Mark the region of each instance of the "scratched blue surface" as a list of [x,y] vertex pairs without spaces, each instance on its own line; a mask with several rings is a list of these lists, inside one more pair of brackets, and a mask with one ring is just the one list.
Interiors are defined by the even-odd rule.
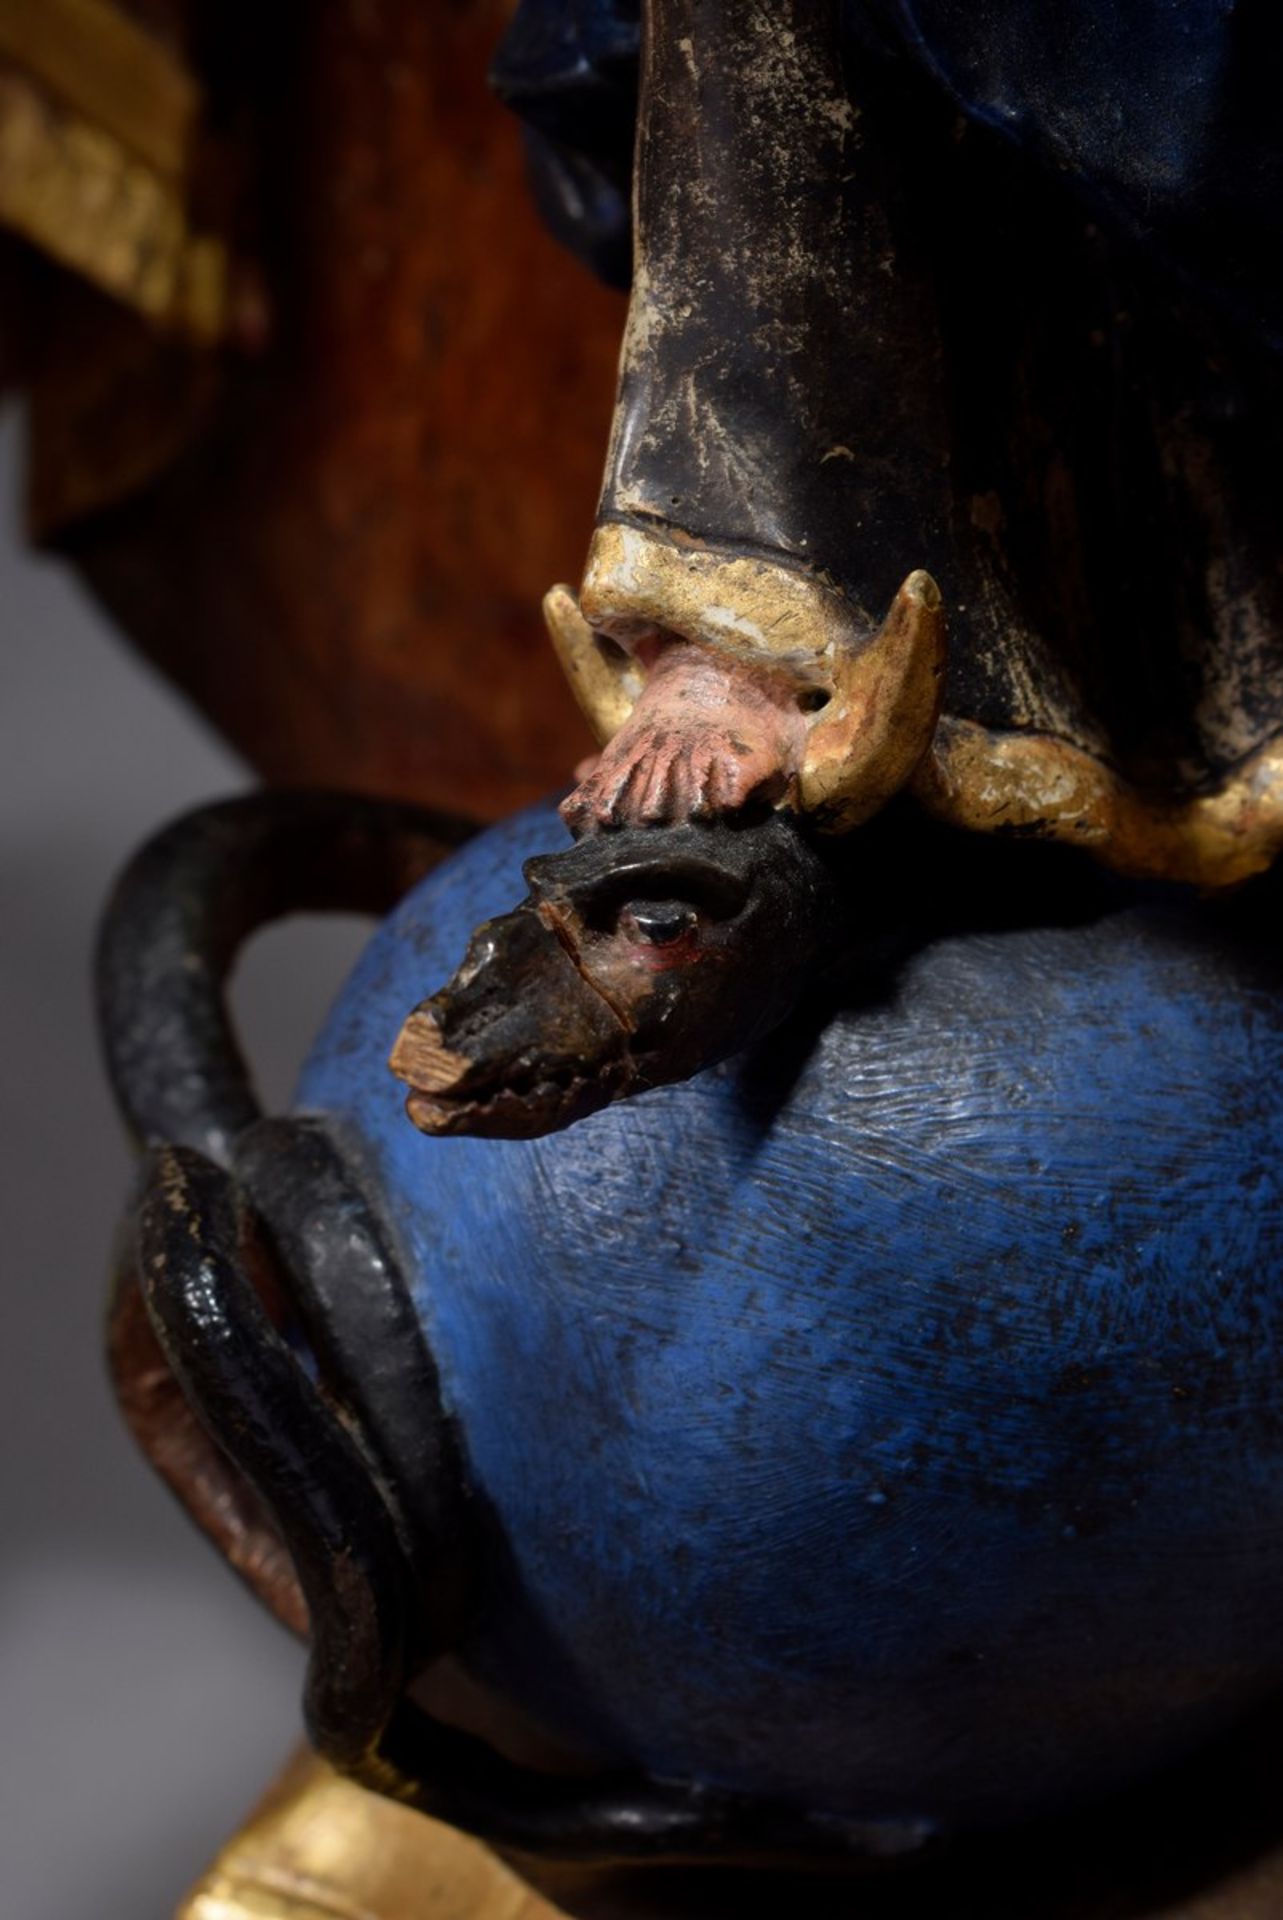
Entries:
[[843,1011],[818,1035],[793,1026],[756,1056],[531,1143],[426,1140],[409,1125],[384,1060],[403,1013],[454,969],[472,925],[521,897],[520,860],[563,840],[552,812],[536,809],[479,840],[405,902],[369,948],[313,1053],[299,1097],[355,1128],[417,1276],[418,1297],[489,1530],[483,1597],[468,1660],[550,1728],[601,1754],[869,1815],[988,1820],[1108,1786],[1192,1745],[1283,1681],[1282,1026],[1278,972],[1190,917],[1150,906],[1084,928],[968,936],[939,942],[911,960],[880,1004]]

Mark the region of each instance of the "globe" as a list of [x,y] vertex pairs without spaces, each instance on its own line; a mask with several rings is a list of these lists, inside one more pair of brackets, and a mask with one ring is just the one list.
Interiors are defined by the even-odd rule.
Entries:
[[1283,1677],[1283,1205],[1283,974],[1269,916],[1215,912],[1181,898],[1125,894],[1081,923],[948,931],[909,952],[876,993],[803,1007],[754,1053],[536,1140],[426,1139],[409,1124],[386,1058],[404,1013],[454,969],[473,927],[521,898],[521,861],[565,839],[551,806],[531,810],[476,839],[412,893],[375,935],[314,1047],[297,1098],[341,1133],[398,1241],[463,1452],[483,1557],[463,1664],[549,1734],[603,1760],[849,1815],[955,1827],[1004,1821],[1100,1793],[1189,1753],[1274,1692]]

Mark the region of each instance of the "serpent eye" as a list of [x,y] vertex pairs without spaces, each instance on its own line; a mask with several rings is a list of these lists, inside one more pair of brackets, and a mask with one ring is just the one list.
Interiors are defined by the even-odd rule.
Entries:
[[622,908],[619,917],[620,930],[653,946],[666,947],[675,944],[697,927],[700,917],[696,908],[687,902],[676,900],[632,900]]
[[671,948],[703,928],[736,918],[750,899],[749,879],[734,863],[710,857],[699,841],[715,837],[713,829],[679,828],[593,836],[561,854],[536,857],[522,867],[533,901],[569,915],[593,935],[608,937],[624,931],[631,941],[658,949]]

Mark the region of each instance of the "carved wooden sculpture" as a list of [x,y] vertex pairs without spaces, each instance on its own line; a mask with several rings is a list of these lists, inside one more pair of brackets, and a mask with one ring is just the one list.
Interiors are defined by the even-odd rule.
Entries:
[[[607,277],[626,277],[633,119],[634,265],[615,420],[584,574],[545,602],[555,648],[602,746],[569,796],[470,842],[467,824],[379,802],[265,797],[182,822],[139,856],[109,911],[100,966],[104,1032],[119,1102],[147,1150],[112,1309],[114,1367],[135,1429],[192,1510],[281,1618],[309,1632],[308,1733],[344,1776],[487,1840],[571,1912],[746,1912],[807,1890],[816,1913],[1267,1916],[1276,1897],[1280,1529],[1279,886],[1269,872],[1282,829],[1276,241],[1239,246],[1280,166],[1256,25],[1192,0],[1176,34],[1168,17],[910,0],[646,1],[524,4],[497,58],[497,85],[533,126],[533,177],[552,223]],[[402,305],[320,277],[317,309],[279,323],[371,397],[338,412],[270,397],[267,429],[234,411],[139,522],[78,531],[80,557],[118,604],[139,607],[132,559],[208,497],[213,447],[255,483],[176,547],[271,513],[264,569],[226,567],[205,632],[279,605],[338,678],[349,617],[365,664],[420,630],[406,615],[417,535],[398,492],[423,452],[420,374],[456,365],[398,327]],[[221,1004],[233,949],[263,918],[304,905],[388,904],[453,848],[381,929],[315,1048],[291,1116],[262,1116]],[[436,760],[397,723],[369,735],[383,784],[475,801],[513,792],[536,763],[460,773],[458,727],[440,702]],[[315,29],[326,96],[371,108],[351,36],[431,52],[421,16],[393,7],[369,28],[339,8]],[[296,585],[320,527],[334,534],[323,620]],[[464,675],[502,715],[509,654],[478,651]],[[391,365],[345,357],[378,309]],[[422,119],[393,112],[377,137],[420,154]],[[390,239],[378,286],[426,258]],[[354,1819],[352,1886],[379,1846]],[[443,437],[431,469],[459,505]]]
[[[1220,888],[1268,868],[1283,829],[1277,496],[1269,450],[1280,419],[1268,275],[1254,274],[1205,228],[1221,148],[1215,120],[1192,124],[1174,150],[1154,118],[1065,120],[1055,71],[1022,44],[1010,11],[997,3],[962,23],[932,17],[934,57],[955,72],[955,100],[924,80],[912,6],[863,23],[837,4],[767,9],[653,0],[639,79],[633,288],[605,483],[579,596],[556,587],[545,604],[556,648],[604,748],[561,809],[576,834],[782,812],[819,837],[855,830],[901,788],[934,817],[971,830],[1069,841],[1121,872]],[[421,1125],[464,1126],[456,1100],[500,1071],[477,1000],[507,1003],[501,965],[468,962],[464,998],[439,995],[412,1018],[395,1056]],[[1182,56],[1189,91],[1260,108],[1238,67],[1209,72],[1216,25],[1201,14]],[[516,102],[556,97],[555,69],[539,90],[526,73],[548,49],[519,19],[501,76]],[[640,1085],[674,1077],[724,1050],[716,1022],[702,1051],[651,1041]],[[622,9],[571,9],[585,46]],[[591,125],[565,79],[563,135]],[[1247,200],[1257,173],[1230,140]],[[1008,102],[1006,143],[983,124]],[[546,903],[537,909],[551,937],[562,925]],[[1072,186],[1048,181],[1053,156]]]
[[[1239,158],[1249,136],[1207,118],[1176,133],[1138,111],[1072,123],[1052,66],[1018,40],[1020,10],[991,4],[956,22],[927,7],[870,8],[863,25],[837,4],[747,9],[692,0],[651,0],[641,77],[636,172],[636,263],[611,451],[580,603],[554,595],[549,617],[590,718],[611,744],[567,810],[578,827],[728,810],[784,778],[792,803],[827,831],[854,823],[906,781],[931,812],[966,827],[1070,839],[1124,870],[1225,885],[1269,864],[1280,834],[1278,498],[1269,470],[1279,400],[1268,344],[1277,289],[1202,226],[1231,191],[1208,176],[1229,161],[1245,202],[1275,159],[1264,123],[1259,166]],[[731,699],[711,788],[655,768],[654,730],[681,735],[670,655],[694,648],[789,689],[806,716],[804,734],[755,751],[740,782],[731,738],[755,724]],[[1235,98],[1250,127],[1257,106],[1240,36],[1218,46],[1207,10],[1191,7],[1182,77],[1206,117]],[[932,622],[915,641],[896,589],[915,567],[929,567],[943,587],[950,637],[941,726],[927,689],[940,645]],[[1147,47],[1139,28],[1096,52],[1130,107]],[[920,75],[930,58],[962,66],[954,99]],[[1007,108],[1010,145],[983,126]],[[892,603],[894,641],[872,639]]]
[[[1248,1867],[1275,1836],[1277,1525],[1283,1494],[1275,1405],[1279,1007],[1276,886],[1210,912],[1175,896],[1143,898],[1073,856],[881,824],[880,926],[833,919],[832,893],[764,894],[831,935],[823,993],[730,1067],[531,1141],[423,1141],[406,1124],[381,1056],[410,982],[504,900],[555,818],[542,809],[478,840],[406,900],[371,947],[313,1054],[292,1117],[261,1118],[219,1002],[233,948],[266,911],[373,900],[460,837],[450,823],[386,807],[263,797],[198,815],[162,836],[126,876],[107,922],[100,978],[112,1076],[147,1154],[113,1310],[119,1382],[167,1375],[218,1447],[178,1456],[175,1487],[284,1618],[309,1621],[308,1730],[330,1762],[367,1786],[485,1838],[576,1913],[625,1896],[650,1913],[688,1897],[658,1866],[879,1869],[874,1882],[813,1897],[915,1920],[951,1898],[987,1914],[1181,1912],[1176,1892]],[[715,829],[662,829],[613,889],[608,835],[590,840],[559,890],[545,868],[536,895],[647,924],[691,877],[690,834],[701,834],[700,894],[729,951],[771,956],[747,901],[756,833],[768,858],[792,829],[769,821],[729,849]],[[578,1029],[568,1098],[611,1085],[618,1051]],[[539,1012],[573,1007],[539,944],[526,978]],[[694,1912],[723,1911],[738,1882],[713,1876],[691,1895]],[[164,1453],[173,1412],[139,1436]]]

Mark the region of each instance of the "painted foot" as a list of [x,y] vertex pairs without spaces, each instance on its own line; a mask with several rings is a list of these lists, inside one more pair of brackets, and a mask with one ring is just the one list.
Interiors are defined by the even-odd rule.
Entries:
[[753,805],[775,805],[794,788],[807,731],[792,683],[716,655],[685,640],[669,639],[647,662],[648,678],[630,718],[596,759],[577,768],[578,785],[561,807],[562,818],[577,837],[601,830],[726,817]]

